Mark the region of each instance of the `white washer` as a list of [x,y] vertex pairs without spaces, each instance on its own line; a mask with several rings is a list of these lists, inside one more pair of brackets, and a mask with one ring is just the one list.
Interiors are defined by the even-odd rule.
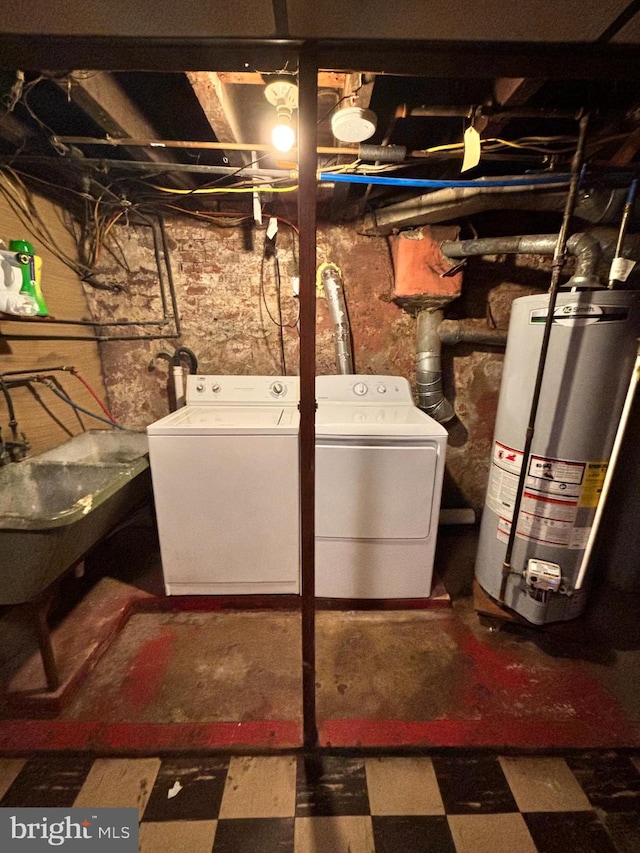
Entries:
[[149,452],[166,593],[172,595],[283,593],[300,593],[299,487],[299,422],[297,377],[251,376],[200,376],[188,376],[186,405],[148,427]]
[[425,598],[430,596],[447,439],[447,430],[414,405],[409,384],[403,377],[359,375],[317,376],[315,532],[316,536],[315,563],[317,597],[375,599]]

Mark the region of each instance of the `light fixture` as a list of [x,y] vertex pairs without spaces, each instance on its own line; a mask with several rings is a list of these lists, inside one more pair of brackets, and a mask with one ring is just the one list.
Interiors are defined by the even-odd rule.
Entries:
[[273,129],[271,137],[272,143],[277,150],[286,152],[291,149],[295,141],[295,133],[292,123],[293,112],[298,106],[298,88],[294,77],[278,75],[265,86],[265,96],[268,102],[276,107],[277,123]]

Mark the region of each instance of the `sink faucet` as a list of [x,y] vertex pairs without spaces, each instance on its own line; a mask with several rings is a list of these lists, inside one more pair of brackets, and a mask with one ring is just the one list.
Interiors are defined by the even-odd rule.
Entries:
[[4,450],[9,456],[9,461],[18,461],[25,458],[30,448],[30,445],[24,432],[20,432],[21,440],[11,440],[3,442]]

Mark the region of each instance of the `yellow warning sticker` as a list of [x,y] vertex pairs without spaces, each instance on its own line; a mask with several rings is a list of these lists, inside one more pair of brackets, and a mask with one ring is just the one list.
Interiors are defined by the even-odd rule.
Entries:
[[596,507],[599,501],[608,465],[607,461],[601,462],[588,462],[580,495],[578,507]]

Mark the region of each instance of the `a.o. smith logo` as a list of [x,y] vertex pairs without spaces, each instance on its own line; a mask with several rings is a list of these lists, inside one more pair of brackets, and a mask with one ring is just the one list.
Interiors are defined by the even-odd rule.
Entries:
[[27,808],[0,808],[0,850],[4,853],[34,853],[54,848],[85,853],[138,853],[138,810],[134,808],[99,808],[95,809],[79,808],[66,809],[56,808],[47,809]]

